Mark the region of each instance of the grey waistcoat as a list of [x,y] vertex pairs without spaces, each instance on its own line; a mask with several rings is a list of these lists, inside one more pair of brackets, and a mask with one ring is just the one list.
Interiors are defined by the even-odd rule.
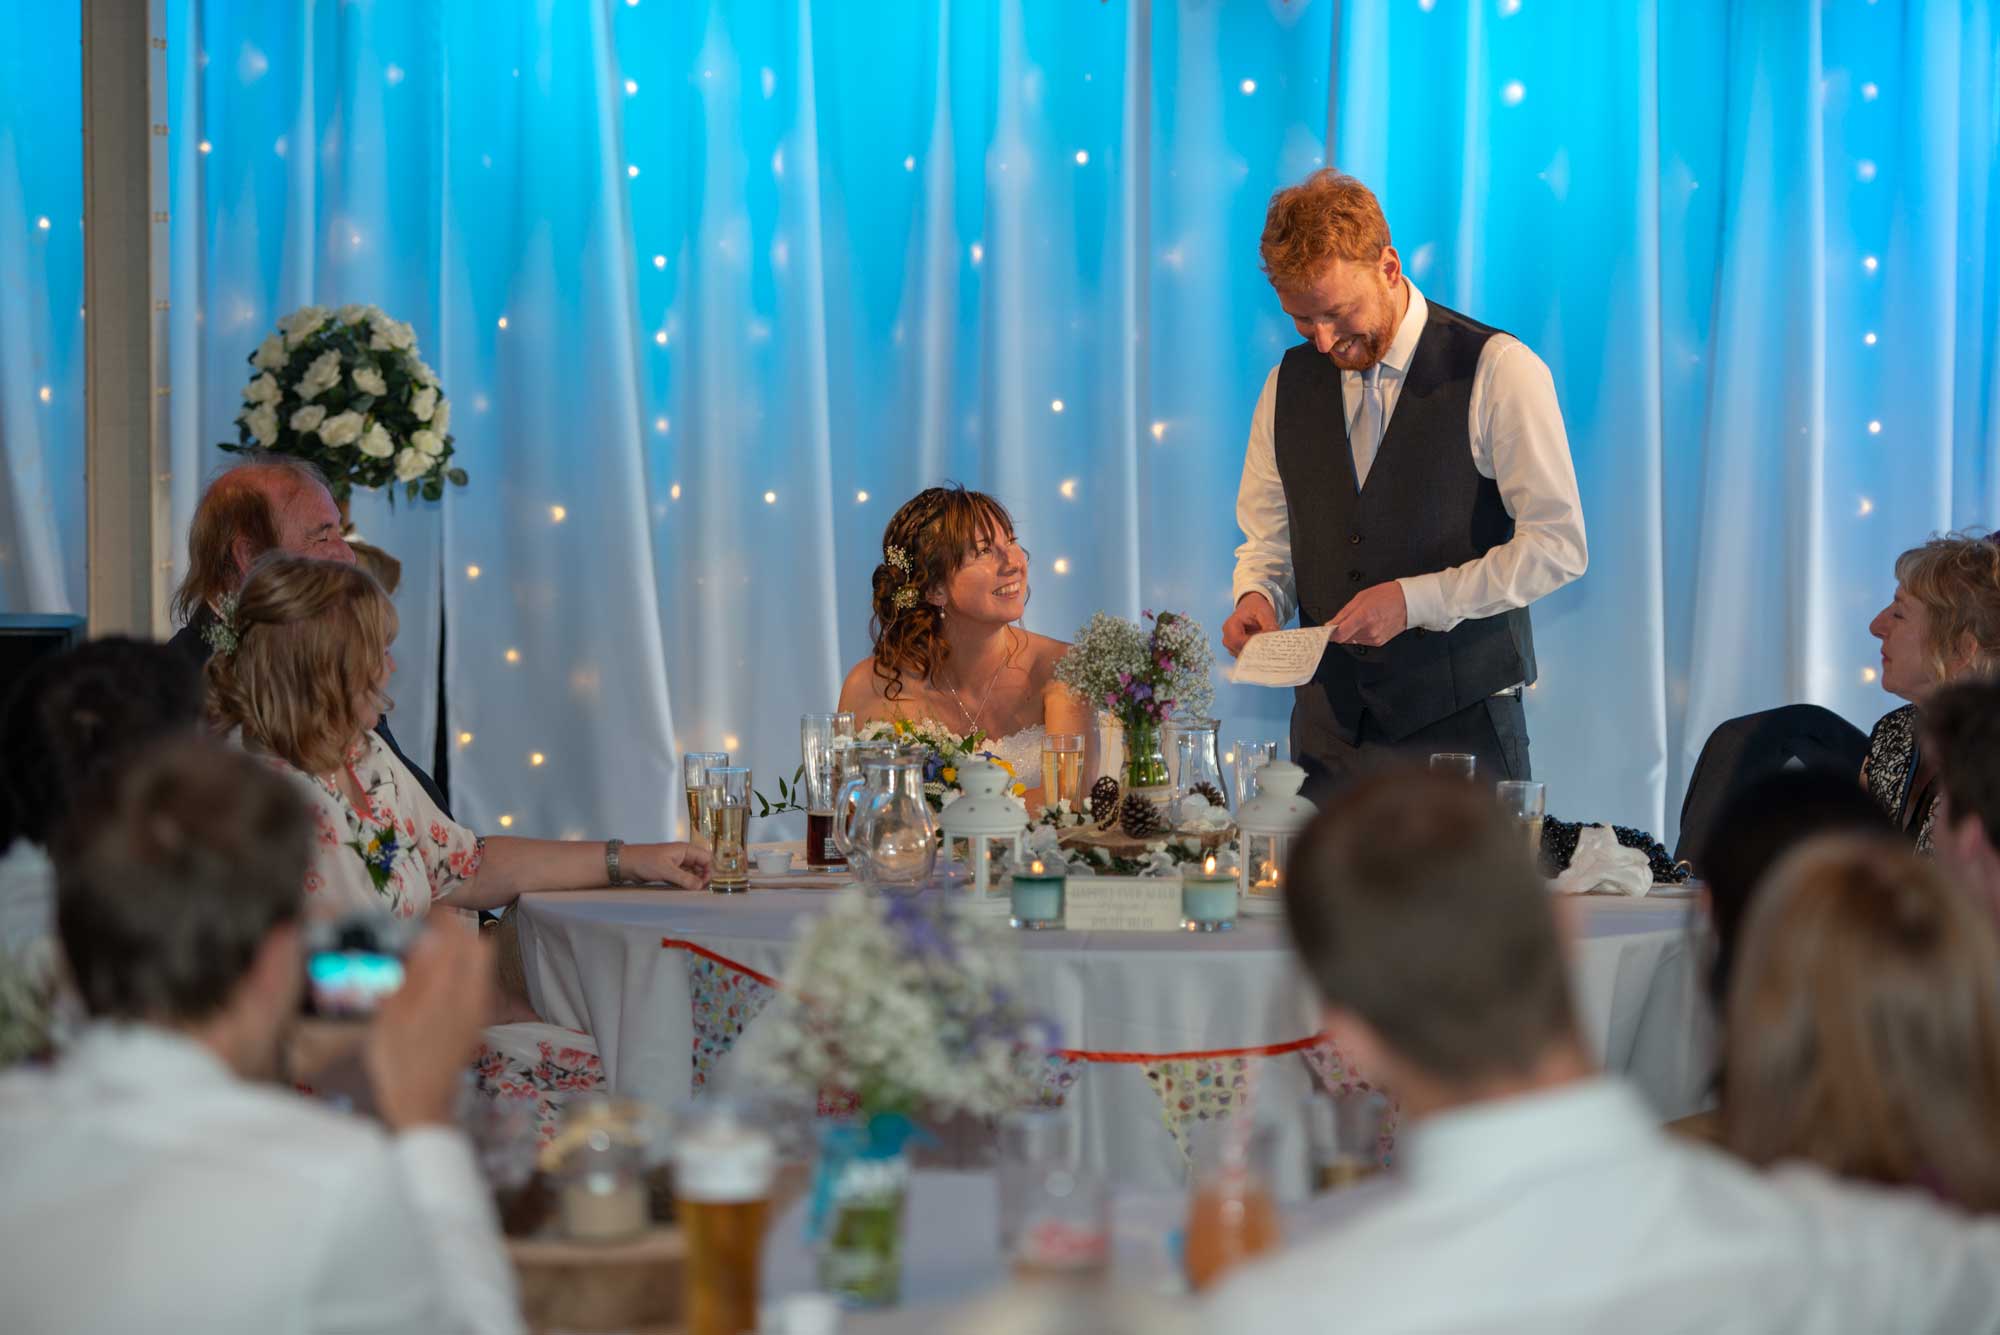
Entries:
[[[1472,463],[1468,418],[1471,391],[1482,348],[1496,331],[1433,302],[1365,486],[1357,488],[1339,368],[1309,344],[1292,348],[1280,363],[1273,440],[1288,511],[1292,561],[1304,627],[1327,623],[1356,594],[1374,584],[1462,565],[1512,538],[1514,526],[1494,481],[1482,476]],[[1316,737],[1331,733],[1352,745],[1364,712],[1388,739],[1398,740],[1516,683],[1535,680],[1530,614],[1524,608],[1463,622],[1446,634],[1411,628],[1380,648],[1331,644],[1313,681],[1296,689],[1294,744],[1309,752]]]

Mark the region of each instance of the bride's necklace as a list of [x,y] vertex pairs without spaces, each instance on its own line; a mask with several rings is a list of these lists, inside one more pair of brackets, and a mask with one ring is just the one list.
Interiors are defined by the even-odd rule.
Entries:
[[972,731],[981,731],[977,715],[987,704],[998,678],[1012,659],[1011,649],[990,677],[976,709],[968,709],[956,685],[949,681],[946,682],[947,688]]

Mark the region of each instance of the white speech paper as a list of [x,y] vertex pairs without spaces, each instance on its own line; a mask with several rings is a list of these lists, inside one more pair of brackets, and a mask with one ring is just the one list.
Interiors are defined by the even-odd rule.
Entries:
[[1317,627],[1262,633],[1251,638],[1226,675],[1233,683],[1274,687],[1294,687],[1312,680],[1329,642],[1331,626],[1323,624]]

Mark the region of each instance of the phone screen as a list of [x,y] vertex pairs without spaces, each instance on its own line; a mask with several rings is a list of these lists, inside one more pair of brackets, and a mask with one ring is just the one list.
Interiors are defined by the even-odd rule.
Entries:
[[326,1018],[355,1018],[372,1014],[382,999],[398,990],[404,982],[404,962],[395,955],[374,950],[347,949],[316,951],[307,956],[307,996],[311,1013]]

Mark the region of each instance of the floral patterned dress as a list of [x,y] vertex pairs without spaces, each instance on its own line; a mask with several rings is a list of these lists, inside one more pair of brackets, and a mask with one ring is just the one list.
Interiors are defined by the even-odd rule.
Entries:
[[[355,788],[365,796],[365,806],[356,806],[333,782],[300,771],[279,758],[260,753],[260,757],[295,784],[309,801],[314,824],[314,843],[305,886],[308,916],[318,921],[383,910],[402,920],[420,919],[476,875],[482,862],[479,836],[442,813],[395,754],[372,730],[350,752],[345,765]],[[531,1104],[538,1138],[549,1140],[563,1103],[580,1094],[603,1091],[603,1073],[595,1042],[589,1034],[552,1025],[523,1023],[487,1027],[472,1073],[474,1086],[482,1096]]]

